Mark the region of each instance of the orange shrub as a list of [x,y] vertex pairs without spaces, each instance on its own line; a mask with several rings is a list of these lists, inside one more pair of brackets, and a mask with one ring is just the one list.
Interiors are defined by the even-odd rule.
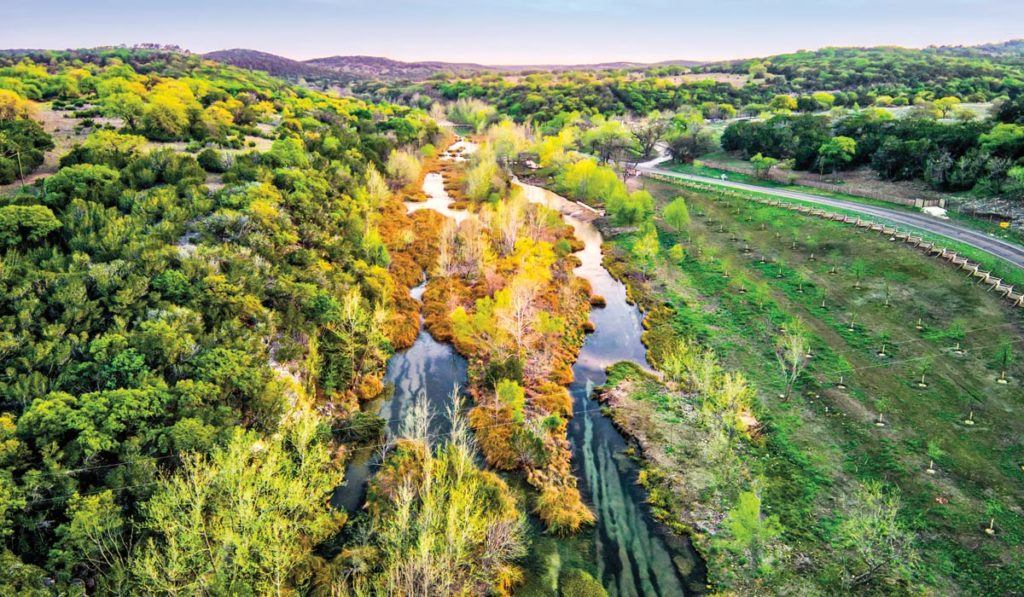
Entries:
[[571,534],[579,530],[582,526],[593,523],[595,519],[594,515],[584,504],[577,488],[569,486],[546,485],[542,489],[536,503],[535,511],[551,532],[561,535]]
[[488,464],[502,470],[515,470],[519,465],[519,455],[513,443],[516,426],[512,424],[512,416],[511,409],[504,405],[497,406],[491,404],[474,407],[469,414],[470,425],[474,430],[477,442]]
[[531,397],[531,406],[536,408],[547,414],[557,414],[567,418],[572,416],[572,398],[568,390],[564,386],[550,382],[542,382],[538,388],[538,392]]
[[379,377],[372,373],[367,373],[362,376],[358,385],[358,395],[361,400],[369,400],[374,398],[380,394],[384,388],[383,384]]

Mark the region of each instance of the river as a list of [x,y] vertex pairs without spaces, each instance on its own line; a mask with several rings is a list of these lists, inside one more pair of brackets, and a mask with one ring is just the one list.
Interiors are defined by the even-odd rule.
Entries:
[[[364,409],[374,411],[387,422],[387,438],[402,436],[402,428],[410,416],[410,411],[417,397],[423,395],[427,398],[431,415],[429,430],[432,437],[437,437],[450,431],[450,423],[447,416],[452,392],[465,386],[467,379],[467,362],[450,344],[438,342],[423,328],[422,319],[418,335],[412,347],[395,353],[389,361],[383,381],[392,391],[384,397],[364,405]],[[345,483],[336,490],[332,500],[333,504],[351,513],[361,508],[365,498],[366,487],[375,467],[380,461],[381,449],[377,446],[359,448],[349,459],[345,474]],[[409,291],[415,299],[420,300],[425,287],[425,282]]]
[[573,453],[573,465],[584,498],[597,516],[597,523],[590,533],[594,568],[611,596],[700,594],[705,586],[703,562],[686,539],[668,533],[650,515],[644,490],[637,484],[638,465],[623,452],[629,444],[591,397],[593,387],[605,383],[605,368],[619,361],[631,361],[650,369],[642,341],[642,318],[637,308],[627,302],[625,287],[602,266],[602,236],[596,227],[573,214],[583,214],[585,208],[542,188],[520,183],[530,201],[543,204],[560,212],[564,221],[573,227],[576,237],[584,243],[584,249],[575,254],[582,261],[575,274],[589,281],[593,292],[606,298],[606,307],[592,310],[590,317],[597,330],[587,336],[573,369],[575,380],[569,388],[573,397],[575,414],[567,427]]
[[[612,597],[698,594],[704,590],[704,565],[687,540],[666,532],[650,515],[643,489],[637,485],[638,465],[624,452],[629,445],[591,396],[594,387],[605,382],[605,367],[625,359],[649,368],[641,340],[642,319],[638,309],[627,302],[625,288],[602,266],[602,237],[596,227],[572,214],[584,208],[539,187],[520,183],[529,200],[558,210],[585,246],[577,254],[582,263],[574,272],[589,281],[594,292],[606,298],[606,307],[593,310],[591,317],[597,332],[588,335],[573,369],[576,379],[570,386],[575,414],[567,428],[572,447],[573,465],[583,497],[597,516],[597,524],[576,536],[557,540],[535,533],[524,594],[536,594],[549,584],[538,577],[557,576],[557,567],[564,563],[589,570],[606,587]],[[445,414],[453,386],[466,384],[466,361],[448,345],[436,341],[422,328],[413,346],[392,356],[385,379],[395,390],[388,398],[369,405],[388,421],[388,436],[397,435],[405,413],[418,393],[425,393],[436,416],[430,430],[443,433],[446,428]],[[333,503],[352,511],[362,506],[367,481],[378,456],[371,448],[355,453],[346,472],[346,485],[338,489]],[[429,174],[424,182],[427,202],[407,204],[410,210],[428,208],[461,221],[468,213],[453,211],[438,174]],[[418,299],[422,286],[412,291]],[[549,547],[542,555],[540,545]]]

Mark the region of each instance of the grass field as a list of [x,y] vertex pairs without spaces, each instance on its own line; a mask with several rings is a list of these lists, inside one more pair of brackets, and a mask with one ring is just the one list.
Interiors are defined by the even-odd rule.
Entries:
[[[671,163],[661,165],[667,169],[677,172],[705,176],[718,179],[723,174],[733,181],[772,188],[802,192],[874,206],[920,213],[918,208],[898,203],[847,193],[832,191],[804,185],[785,183],[756,177],[748,174],[726,171],[698,163],[693,164]],[[1018,244],[1024,245],[1024,234],[1015,230],[1000,227],[999,222],[978,218],[952,210],[947,213],[951,220],[975,230],[983,232],[993,237]],[[725,153],[713,154],[716,160],[733,162],[740,167],[750,167],[749,162],[735,158]]]
[[[895,225],[883,218],[861,214],[855,211],[831,206],[823,206],[810,202],[789,198],[782,198],[766,193],[733,189],[727,191],[749,198],[776,200],[786,204],[822,209],[830,213],[843,214],[865,220],[894,226],[898,229],[912,230],[914,235],[959,254],[980,265],[983,271],[989,271],[1009,284],[1017,286],[1024,286],[1024,271],[1010,263],[977,248],[946,237],[906,226]],[[669,185],[681,189],[688,189],[692,193],[694,183],[679,181]]]
[[[757,384],[766,441],[745,457],[751,468],[766,479],[765,505],[784,522],[790,542],[824,561],[830,557],[823,550],[836,523],[834,505],[856,481],[879,479],[901,487],[903,500],[902,519],[917,531],[925,562],[919,578],[943,592],[965,591],[974,594],[1006,594],[1024,590],[1024,368],[1019,357],[1003,362],[1006,349],[1019,355],[1024,349],[1020,316],[951,267],[882,236],[776,208],[685,191],[678,186],[652,182],[646,186],[661,204],[680,194],[686,197],[693,217],[689,231],[678,235],[660,230],[661,256],[646,290],[674,308],[675,328],[710,345],[729,368],[741,371]],[[774,348],[779,328],[798,320],[807,329],[812,354],[792,396],[780,399],[786,382]],[[679,263],[667,261],[667,249],[680,241],[688,255]],[[620,253],[628,252],[635,238],[627,234],[613,240]],[[992,536],[982,532],[992,518],[998,531]],[[1008,384],[997,382],[1005,368]]]

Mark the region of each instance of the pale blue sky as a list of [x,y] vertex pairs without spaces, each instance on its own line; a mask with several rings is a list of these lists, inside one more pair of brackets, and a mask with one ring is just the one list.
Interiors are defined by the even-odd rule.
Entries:
[[0,15],[0,48],[60,48],[143,42],[174,43],[198,52],[238,47],[257,49],[300,59],[331,55],[366,54],[406,60],[445,60],[498,64],[575,63],[619,60],[720,59],[748,57],[833,45],[900,45],[918,47],[934,44],[970,44],[1024,37],[1024,0],[631,0],[472,0],[119,0],[34,0],[27,2],[4,0]]

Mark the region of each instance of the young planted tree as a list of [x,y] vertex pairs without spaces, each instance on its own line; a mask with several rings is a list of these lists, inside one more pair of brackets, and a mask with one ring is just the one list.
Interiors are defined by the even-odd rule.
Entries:
[[795,384],[806,364],[809,344],[805,334],[796,326],[790,326],[776,342],[776,354],[786,379],[784,397],[788,398]]
[[917,387],[922,388],[926,388],[928,384],[926,381],[927,374],[931,371],[934,364],[932,357],[929,356],[922,358],[917,362],[916,369],[916,373],[918,380],[916,383]]
[[854,288],[859,289],[861,286],[862,279],[869,273],[869,265],[864,259],[856,259],[850,264],[849,271],[855,278]]
[[666,224],[675,232],[680,232],[686,229],[690,223],[690,214],[685,199],[679,195],[663,209],[663,218]]
[[1016,356],[1013,350],[1013,342],[1009,340],[1004,340],[1000,345],[995,356],[995,361],[1000,372],[997,382],[1001,384],[1007,384],[1006,371],[1014,362]]
[[897,488],[888,488],[876,481],[869,481],[858,486],[851,496],[845,500],[842,519],[836,530],[834,545],[840,550],[839,557],[844,569],[844,581],[848,591],[858,591],[869,587],[908,583],[913,576],[920,558],[915,545],[916,536],[899,518],[900,500]]

